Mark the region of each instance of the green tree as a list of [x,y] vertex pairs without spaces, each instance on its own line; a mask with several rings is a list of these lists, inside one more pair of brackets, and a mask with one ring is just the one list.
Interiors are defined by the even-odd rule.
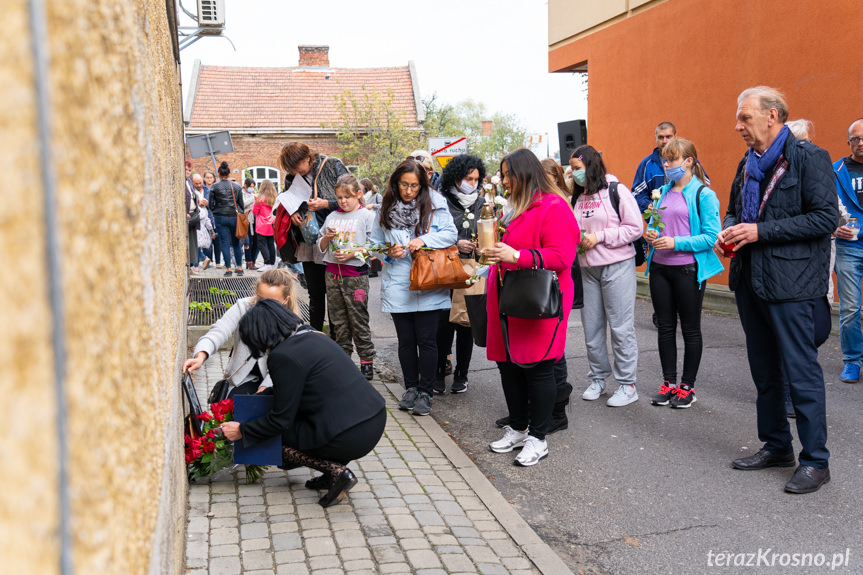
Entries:
[[384,183],[396,165],[415,149],[422,146],[421,129],[407,125],[405,111],[395,108],[393,92],[388,90],[385,94],[377,91],[370,91],[363,87],[358,95],[349,89],[335,97],[339,118],[338,124],[326,127],[336,129],[338,140],[342,147],[341,158],[344,163],[358,165],[358,177],[368,177],[379,184]]
[[[481,157],[489,170],[494,171],[504,155],[518,148],[526,146],[528,141],[527,132],[516,114],[490,113],[484,103],[466,100],[454,105],[440,102],[436,93],[423,102],[426,114],[425,129],[428,137],[443,137],[466,136],[468,153]],[[491,134],[487,136],[482,136],[482,123],[489,120],[493,123]]]

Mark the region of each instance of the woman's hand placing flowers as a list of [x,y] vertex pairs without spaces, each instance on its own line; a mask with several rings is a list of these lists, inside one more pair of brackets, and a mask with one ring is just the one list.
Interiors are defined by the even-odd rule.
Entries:
[[224,435],[228,440],[233,441],[237,441],[242,439],[242,434],[240,430],[240,423],[235,421],[231,421],[227,422],[223,422],[220,426]]

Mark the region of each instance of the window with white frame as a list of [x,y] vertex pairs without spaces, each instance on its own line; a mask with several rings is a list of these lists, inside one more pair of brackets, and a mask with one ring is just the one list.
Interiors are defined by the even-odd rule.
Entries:
[[262,181],[268,179],[275,185],[277,190],[280,190],[282,186],[282,182],[280,180],[280,170],[269,166],[252,166],[246,168],[244,171],[244,178],[248,177],[254,180],[256,188],[259,188]]

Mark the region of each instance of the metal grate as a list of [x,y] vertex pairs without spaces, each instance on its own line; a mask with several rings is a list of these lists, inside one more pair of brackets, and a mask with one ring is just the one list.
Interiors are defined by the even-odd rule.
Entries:
[[[189,309],[188,326],[210,326],[223,316],[225,312],[241,298],[254,296],[257,282],[257,277],[235,277],[231,278],[191,278],[187,302],[194,302],[209,303],[212,310]],[[306,302],[299,298],[298,302],[304,322],[309,322],[309,308]],[[236,295],[231,295],[211,292],[211,288],[232,292]]]

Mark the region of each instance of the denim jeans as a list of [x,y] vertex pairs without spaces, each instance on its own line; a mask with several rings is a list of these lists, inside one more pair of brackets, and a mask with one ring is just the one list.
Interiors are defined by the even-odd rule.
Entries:
[[851,363],[863,367],[863,331],[861,331],[861,282],[863,282],[863,243],[860,248],[846,246],[836,241],[836,256],[835,267],[840,305],[840,340],[844,363]]
[[220,240],[222,254],[224,258],[226,268],[230,267],[231,257],[231,252],[233,249],[234,258],[236,267],[242,267],[243,257],[239,239],[235,237],[236,225],[236,215],[229,216],[221,215],[215,215],[217,233]]

